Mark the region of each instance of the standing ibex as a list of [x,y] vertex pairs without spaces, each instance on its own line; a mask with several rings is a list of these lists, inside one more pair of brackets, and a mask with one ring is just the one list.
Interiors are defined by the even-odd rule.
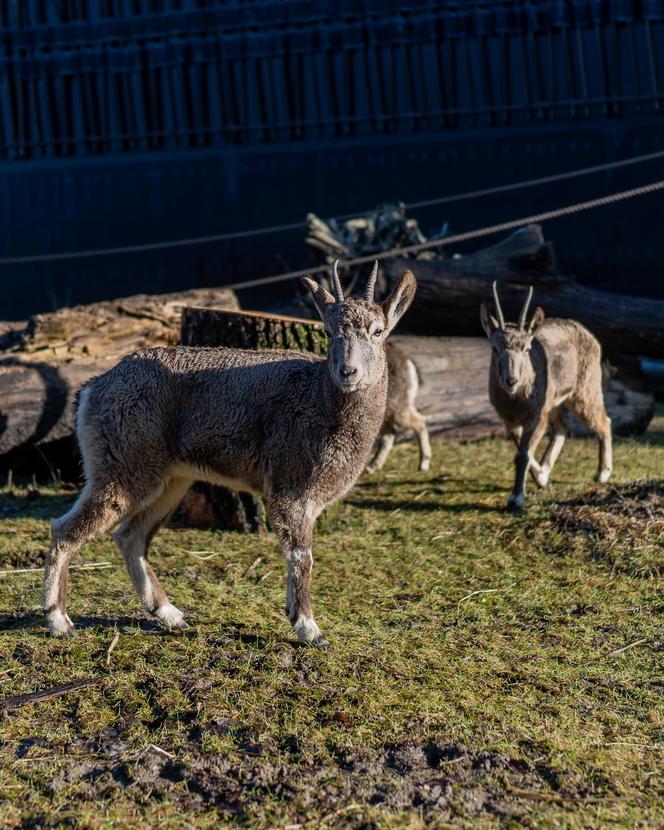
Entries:
[[429,435],[425,421],[414,404],[419,390],[419,380],[415,364],[399,347],[391,342],[387,343],[388,375],[388,395],[384,422],[381,429],[376,454],[366,470],[370,473],[382,468],[394,444],[398,432],[412,430],[418,440],[420,457],[419,470],[426,471],[430,468],[431,454]]
[[75,629],[66,612],[67,577],[71,557],[87,542],[121,523],[114,536],[141,601],[168,629],[185,628],[183,614],[171,604],[147,560],[148,544],[196,479],[260,493],[265,497],[270,521],[282,545],[288,568],[286,612],[300,641],[321,645],[326,644],[313,616],[309,589],[314,521],[321,511],[348,491],[364,469],[384,417],[387,392],[386,338],[412,301],[417,283],[408,270],[382,306],[373,303],[377,262],[362,299],[344,299],[335,263],[334,296],[310,279],[303,280],[311,292],[330,339],[328,359],[295,351],[173,347],[142,350],[122,360],[116,367],[88,383],[81,392],[77,414],[77,435],[82,455],[86,483],[72,510],[52,524],[52,538],[44,575],[43,604],[53,636],[71,636]]
[[[490,400],[504,422],[517,447],[515,459],[516,475],[514,487],[508,501],[508,509],[520,509],[525,499],[525,479],[529,467],[539,487],[546,487],[552,469],[564,445],[566,432],[562,409],[570,409],[597,435],[599,442],[599,464],[596,479],[605,483],[612,473],[612,449],[611,422],[606,413],[602,393],[601,348],[595,337],[578,322],[562,319],[544,319],[544,311],[538,306],[528,324],[527,317],[533,290],[531,285],[517,324],[506,324],[494,281],[493,288],[497,319],[490,314],[485,305],[481,305],[481,321],[491,345],[492,354],[489,381]],[[533,456],[548,427],[552,436],[540,466]]]

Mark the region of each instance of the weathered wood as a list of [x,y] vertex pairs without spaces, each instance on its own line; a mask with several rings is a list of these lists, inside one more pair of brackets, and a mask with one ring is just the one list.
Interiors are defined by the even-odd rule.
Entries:
[[123,356],[143,347],[170,345],[178,343],[182,308],[186,304],[238,307],[234,293],[224,290],[194,290],[180,293],[151,296],[143,295],[59,310],[53,313],[36,315],[24,324],[0,325],[0,455],[20,451],[35,444],[45,444],[74,435],[74,406],[76,394],[85,382],[116,364]]
[[[317,321],[287,316],[252,312],[190,307],[182,310],[181,343],[190,346],[225,347],[254,349],[269,348],[303,350],[322,355],[327,352],[327,339],[322,324]],[[186,496],[180,511],[185,524],[246,532],[263,532],[267,527],[265,512],[261,500],[250,495],[203,483],[197,483]]]
[[494,279],[500,281],[500,296],[507,318],[515,320],[524,301],[527,285],[534,284],[533,308],[540,304],[548,317],[572,318],[587,326],[600,340],[606,352],[664,357],[664,301],[613,294],[581,286],[569,277],[557,275],[551,246],[545,243],[540,226],[533,225],[520,230],[496,245],[462,257],[427,261],[398,258],[387,263],[387,273],[391,284],[408,268],[413,268],[418,282],[418,289],[413,303],[402,322],[402,328],[421,335],[480,335],[479,309],[481,302],[491,302],[491,284]]
[[[392,338],[403,352],[415,362],[420,380],[420,388],[416,406],[425,419],[429,430],[449,439],[474,439],[502,434],[504,429],[488,398],[488,370],[490,358],[490,348],[486,338],[443,337],[426,337],[398,335]],[[648,426],[654,411],[654,396],[648,389],[637,360],[627,357],[620,357],[605,365],[604,393],[608,413],[612,420],[614,433],[618,435],[633,435],[642,433]],[[585,435],[588,431],[572,416],[566,416],[573,435]]]

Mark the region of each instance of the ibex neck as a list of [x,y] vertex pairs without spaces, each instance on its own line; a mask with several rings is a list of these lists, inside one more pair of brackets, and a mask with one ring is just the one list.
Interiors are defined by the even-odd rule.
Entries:
[[351,393],[343,393],[333,381],[327,365],[322,365],[321,396],[330,414],[329,427],[331,433],[347,432],[354,436],[357,442],[368,445],[370,452],[384,418],[387,400],[388,377],[386,365],[380,380],[368,388]]

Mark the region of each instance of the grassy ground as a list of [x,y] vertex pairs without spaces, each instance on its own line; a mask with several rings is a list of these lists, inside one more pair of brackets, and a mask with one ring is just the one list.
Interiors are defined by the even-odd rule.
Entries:
[[[6,705],[0,713],[0,825],[6,827],[362,827],[497,827],[626,828],[664,826],[662,799],[664,750],[662,592],[664,489],[651,483],[625,489],[620,483],[661,479],[664,469],[664,417],[658,417],[644,440],[616,442],[616,485],[591,495],[596,449],[589,440],[568,443],[548,491],[531,493],[522,516],[502,510],[511,480],[511,447],[503,440],[464,445],[436,443],[432,472],[417,473],[414,447],[397,447],[383,472],[364,480],[319,522],[315,553],[315,610],[332,648],[321,652],[294,644],[283,614],[284,572],[273,539],[171,528],[158,535],[153,560],[173,602],[186,612],[192,627],[181,636],[163,634],[142,615],[110,538],[85,549],[84,561],[113,563],[112,568],[72,572],[69,607],[80,636],[67,642],[48,640],[38,608],[39,574],[0,575],[0,697],[8,698],[84,679],[92,684],[56,698]],[[35,499],[4,494],[0,503],[0,569],[39,566],[47,546],[49,518],[64,512],[73,494],[45,490]]]

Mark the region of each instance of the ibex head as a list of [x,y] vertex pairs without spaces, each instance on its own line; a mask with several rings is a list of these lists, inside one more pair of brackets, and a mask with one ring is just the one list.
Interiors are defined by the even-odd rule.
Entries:
[[517,394],[529,373],[531,365],[529,355],[536,330],[544,320],[544,311],[538,306],[527,324],[527,318],[529,306],[532,298],[533,290],[531,285],[517,324],[506,323],[499,299],[495,280],[493,290],[497,319],[489,312],[485,304],[481,304],[481,320],[483,328],[490,342],[492,351],[492,363],[497,372],[498,379],[505,392],[512,396]]
[[345,298],[339,277],[337,259],[333,268],[333,280],[334,296],[310,278],[304,278],[303,282],[312,294],[314,302],[324,323],[329,340],[328,364],[333,382],[344,394],[364,390],[379,382],[383,375],[386,366],[385,343],[387,337],[411,303],[416,289],[415,278],[411,271],[406,271],[387,299],[381,305],[374,302],[374,290],[378,269],[378,261],[374,264],[363,296],[359,298]]

